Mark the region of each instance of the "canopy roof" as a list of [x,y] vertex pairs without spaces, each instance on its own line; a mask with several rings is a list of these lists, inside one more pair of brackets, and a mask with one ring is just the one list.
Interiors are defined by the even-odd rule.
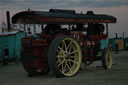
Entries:
[[45,24],[43,23],[50,24],[54,23],[63,24],[73,24],[84,23],[82,24],[87,23],[116,23],[116,18],[112,16],[103,14],[94,14],[93,11],[89,11],[85,14],[79,14],[77,13],[73,10],[61,10],[55,9],[51,9],[48,11],[23,11],[16,14],[12,17],[12,23],[15,24]]

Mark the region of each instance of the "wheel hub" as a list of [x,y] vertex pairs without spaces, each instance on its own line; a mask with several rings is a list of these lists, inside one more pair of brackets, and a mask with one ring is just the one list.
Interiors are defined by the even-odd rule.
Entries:
[[70,55],[67,53],[66,52],[65,57],[66,59],[70,59]]

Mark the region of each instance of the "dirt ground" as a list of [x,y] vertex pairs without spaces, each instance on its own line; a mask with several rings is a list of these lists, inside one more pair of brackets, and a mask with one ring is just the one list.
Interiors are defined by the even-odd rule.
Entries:
[[122,51],[117,54],[113,53],[113,65],[112,69],[108,70],[103,69],[103,67],[101,67],[101,61],[95,62],[89,66],[86,67],[86,69],[82,70],[79,71],[78,74],[72,77],[64,78],[57,78],[51,73],[45,75],[34,77],[28,77],[26,72],[25,72],[21,63],[17,64],[13,63],[15,62],[9,63],[9,65],[7,66],[3,66],[1,62],[0,65],[0,85],[128,85],[128,52],[126,51]]

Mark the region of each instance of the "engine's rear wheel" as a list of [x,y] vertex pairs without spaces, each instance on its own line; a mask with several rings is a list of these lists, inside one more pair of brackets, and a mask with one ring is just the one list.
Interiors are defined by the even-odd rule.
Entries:
[[104,49],[104,51],[102,53],[102,64],[105,70],[106,69],[111,69],[112,65],[112,53],[110,49]]
[[48,55],[48,62],[49,66],[52,71],[56,76],[57,77],[69,77],[75,75],[79,70],[81,64],[82,58],[81,48],[80,47],[76,40],[75,40],[72,38],[68,36],[61,36],[63,37],[58,37],[54,40],[52,42],[49,48]]

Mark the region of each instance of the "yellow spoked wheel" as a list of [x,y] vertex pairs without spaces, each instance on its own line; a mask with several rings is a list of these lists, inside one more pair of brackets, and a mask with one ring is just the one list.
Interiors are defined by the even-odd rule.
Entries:
[[103,51],[102,60],[102,64],[105,69],[110,69],[112,66],[112,53],[110,49],[106,49]]
[[59,37],[54,40],[53,41],[50,46],[49,48],[48,59],[49,66],[53,72],[54,73],[55,73],[57,77],[67,77],[75,75],[79,70],[81,64],[82,58],[81,48],[80,47],[76,40],[73,39],[73,38],[66,36],[62,36],[64,37]]

